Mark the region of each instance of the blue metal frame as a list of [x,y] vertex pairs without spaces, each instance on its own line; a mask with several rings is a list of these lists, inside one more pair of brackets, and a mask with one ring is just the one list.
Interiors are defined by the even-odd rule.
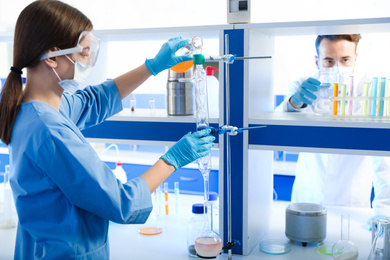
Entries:
[[[86,138],[114,139],[123,140],[134,140],[176,142],[188,132],[196,130],[196,124],[187,122],[183,123],[177,122],[151,122],[129,121],[106,121],[101,124],[81,131]],[[218,124],[213,123],[209,125],[218,129]],[[218,143],[218,139],[216,139],[215,143]]]
[[[344,127],[326,127],[304,126],[269,125],[268,125],[267,127],[249,131],[249,145],[256,145],[278,146],[295,147],[310,147],[315,148],[338,149],[364,150],[371,151],[389,151],[390,143],[390,139],[385,137],[390,135],[390,129],[380,128],[366,128]],[[293,138],[299,136],[304,137],[305,138]],[[257,124],[252,124],[249,126],[257,126]],[[378,142],[379,137],[381,141]]]
[[[224,138],[230,138],[231,160],[230,159],[231,171],[231,191],[232,237],[233,241],[238,241],[241,243],[235,245],[232,250],[232,253],[237,254],[243,254],[243,249],[242,244],[243,230],[242,226],[243,222],[243,149],[244,135],[240,134],[235,136],[231,136],[225,135]],[[230,125],[238,127],[243,127],[244,119],[244,63],[242,60],[238,60],[229,66],[230,95]],[[240,57],[244,57],[244,30],[225,30],[224,33],[229,35],[229,54],[235,54]],[[227,241],[228,237],[227,200],[227,195],[224,191],[224,244],[232,241]],[[224,167],[223,177],[225,186],[227,182],[227,176],[226,167]],[[225,148],[223,154],[224,158],[224,162],[227,162],[227,152]],[[224,87],[224,104],[226,104],[226,84]],[[226,113],[226,108],[224,108],[224,116]],[[226,187],[224,189],[226,192]]]

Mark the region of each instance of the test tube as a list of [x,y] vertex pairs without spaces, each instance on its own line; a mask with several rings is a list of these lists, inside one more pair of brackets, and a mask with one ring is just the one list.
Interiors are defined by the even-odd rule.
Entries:
[[164,182],[164,186],[165,202],[165,212],[167,216],[169,212],[168,205],[168,182]]
[[376,104],[376,100],[378,93],[378,77],[373,77],[372,80],[372,90],[371,97],[372,95],[371,112],[371,116],[376,116],[376,109],[377,111]]
[[367,116],[368,112],[368,95],[370,83],[370,78],[367,73],[364,80],[363,98],[363,105],[362,112],[363,116]]
[[163,200],[164,202],[163,193],[163,188],[161,184],[157,189],[158,191],[159,200],[159,204],[158,206],[159,210],[158,210],[160,215],[162,214],[163,210]]
[[150,98],[149,101],[149,107],[152,112],[156,111],[155,110],[155,99],[154,98]]
[[179,182],[174,182],[174,186],[175,198],[175,207],[176,215],[179,215]]
[[386,78],[387,77],[383,76],[381,78],[379,94],[380,99],[379,101],[379,105],[378,116],[383,116],[384,114],[384,108],[385,96],[386,82]]
[[343,74],[341,82],[341,89],[340,98],[341,96],[340,103],[340,114],[341,116],[345,116],[345,107],[346,99],[345,101],[346,93],[346,79],[347,75],[345,74]]
[[386,98],[386,109],[387,107],[386,112],[387,116],[390,116],[390,75],[388,75],[387,79],[387,83]]
[[354,88],[354,75],[350,74],[349,77],[349,89],[348,96],[351,98],[348,101],[348,116],[351,116],[352,114],[353,106],[353,102]]
[[155,215],[158,216],[159,216],[159,202],[160,204],[159,199],[159,190],[158,192],[159,187],[157,187],[157,189],[153,192],[154,198],[154,203],[155,201],[154,205]]
[[371,112],[371,116],[376,116],[377,106],[377,101],[378,83],[378,77],[373,77],[372,84],[372,99]]
[[[338,94],[338,82],[336,83],[334,83],[333,93],[333,97],[336,98],[337,98]],[[337,106],[338,102],[339,101],[335,100],[333,102],[333,115],[336,116],[337,114],[338,107]]]
[[131,97],[130,101],[130,105],[131,111],[135,111],[136,107],[136,99],[134,94],[132,94]]

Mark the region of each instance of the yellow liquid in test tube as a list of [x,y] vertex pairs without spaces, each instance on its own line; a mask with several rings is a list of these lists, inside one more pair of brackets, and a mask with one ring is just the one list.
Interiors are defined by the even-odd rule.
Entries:
[[[363,116],[367,116],[368,112],[368,100],[364,99],[363,102]],[[365,82],[364,85],[363,97],[366,98],[368,98],[368,94],[369,86],[370,83],[369,82]]]

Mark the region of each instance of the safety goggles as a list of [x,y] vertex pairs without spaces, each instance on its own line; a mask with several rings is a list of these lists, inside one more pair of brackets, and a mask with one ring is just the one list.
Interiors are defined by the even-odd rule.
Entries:
[[100,45],[100,40],[96,37],[89,31],[83,31],[80,35],[77,46],[73,48],[64,49],[50,52],[46,53],[42,56],[40,60],[43,60],[49,58],[71,54],[75,53],[76,61],[88,66],[94,67],[99,53]]

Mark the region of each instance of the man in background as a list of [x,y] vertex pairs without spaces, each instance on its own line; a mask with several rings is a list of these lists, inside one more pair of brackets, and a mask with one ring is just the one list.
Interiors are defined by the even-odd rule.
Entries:
[[[299,154],[297,163],[291,201],[313,203],[324,205],[351,206],[356,207],[371,207],[370,201],[372,188],[374,185],[375,197],[372,204],[376,216],[382,215],[390,216],[390,158],[381,157],[339,154],[303,153]],[[361,38],[360,34],[350,34],[346,35],[319,35],[315,43],[317,54],[315,58],[316,65],[319,71],[311,77],[301,78],[290,84],[286,98],[276,109],[276,111],[293,112],[313,112],[312,101],[316,99],[316,92],[319,88],[319,72],[324,68],[333,68],[340,73],[354,70],[357,58],[357,45]],[[362,84],[357,84],[355,94],[361,96]]]

